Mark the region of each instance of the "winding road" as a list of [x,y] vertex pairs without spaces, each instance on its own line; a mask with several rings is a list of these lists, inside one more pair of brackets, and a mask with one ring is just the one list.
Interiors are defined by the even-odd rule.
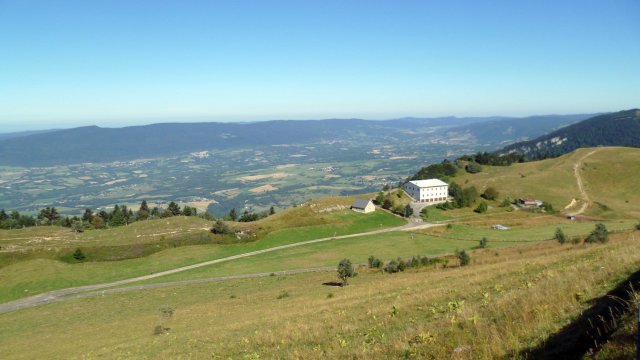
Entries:
[[56,290],[0,304],[0,314],[6,313],[22,309],[55,302],[99,295],[106,294],[187,284],[235,279],[270,276],[273,274],[278,275],[288,275],[307,272],[332,270],[336,267],[322,267],[253,274],[220,277],[141,285],[118,288],[114,287],[147,280],[211,265],[240,259],[257,255],[316,243],[400,231],[410,231],[445,225],[441,223],[423,223],[420,219],[412,219],[406,224],[401,226],[353,234],[322,238],[268,248],[207,261],[146,275],[105,283]]

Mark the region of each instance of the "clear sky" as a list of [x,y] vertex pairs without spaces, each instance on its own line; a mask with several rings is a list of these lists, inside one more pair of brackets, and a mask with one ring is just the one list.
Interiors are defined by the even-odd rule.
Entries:
[[37,128],[67,127],[93,124],[112,126],[168,121],[221,121],[353,117],[379,119],[407,116],[528,115],[534,114],[604,112],[640,107],[640,1],[636,0],[409,1],[405,0],[229,1],[96,0],[64,1],[0,0],[0,132]]

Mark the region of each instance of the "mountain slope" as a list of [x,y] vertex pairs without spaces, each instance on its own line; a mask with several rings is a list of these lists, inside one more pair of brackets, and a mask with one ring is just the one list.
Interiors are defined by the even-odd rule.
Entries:
[[[483,166],[480,173],[470,174],[460,170],[452,180],[464,186],[475,186],[481,194],[489,185],[498,190],[500,199],[507,197],[513,199],[524,197],[539,199],[551,203],[556,210],[565,210],[570,213],[574,212],[588,201],[585,214],[604,218],[623,217],[640,218],[640,210],[637,205],[640,199],[635,185],[640,174],[640,149],[626,147],[600,147],[579,149],[556,158],[513,164],[509,166]],[[584,199],[578,185],[575,170],[576,163],[588,199]]]
[[557,156],[568,153],[581,147],[608,146],[640,147],[640,110],[632,109],[593,117],[550,133],[532,140],[513,144],[506,147],[498,153],[504,154],[514,152],[520,153],[531,159],[537,159]]
[[[497,145],[533,137],[588,116],[583,114],[563,116],[547,116],[543,122],[540,117],[518,118],[501,118],[497,117],[471,118],[444,117],[440,118],[406,118],[383,121],[376,121],[353,119],[338,119],[295,121],[280,120],[250,123],[167,123],[119,128],[102,128],[95,126],[82,127],[4,139],[0,138],[0,165],[29,166],[45,166],[94,162],[105,162],[143,158],[159,157],[207,149],[223,149],[266,146],[281,144],[301,144],[339,140],[365,143],[374,139],[390,143],[403,143],[407,140],[424,141],[425,137],[442,139],[443,143],[447,143],[448,139],[465,137],[471,143]],[[506,132],[499,133],[493,128],[507,128]],[[491,127],[483,127],[482,123],[490,123]]]

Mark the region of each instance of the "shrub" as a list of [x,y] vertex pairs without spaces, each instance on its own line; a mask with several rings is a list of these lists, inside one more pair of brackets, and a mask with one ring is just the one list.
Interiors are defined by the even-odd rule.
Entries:
[[495,200],[499,196],[499,192],[493,187],[488,187],[481,196],[488,200]]
[[482,248],[486,248],[488,243],[488,239],[485,237],[484,237],[480,240],[479,245],[479,247]]
[[560,244],[564,244],[567,240],[567,238],[562,229],[558,227],[556,230],[555,234],[555,238]]
[[411,267],[418,267],[420,264],[419,256],[417,257],[412,257],[410,264]]
[[[425,207],[421,210],[420,215],[423,219],[427,219],[428,217],[428,207]],[[639,225],[640,227],[640,224]]]
[[277,297],[277,299],[281,299],[286,298],[290,296],[288,292],[286,291],[282,291]]
[[479,213],[484,213],[486,212],[488,208],[487,204],[483,201],[478,206],[474,211],[474,212]]
[[470,257],[466,252],[465,250],[458,251],[457,249],[456,253],[456,257],[457,256],[460,262],[460,266],[465,266],[469,264],[470,262]]
[[74,255],[72,255],[74,259],[80,262],[84,261],[86,258],[86,257],[83,253],[80,248],[77,248],[73,254]]
[[368,259],[368,264],[369,268],[380,268],[382,264],[382,262],[377,258],[372,255]]
[[405,270],[407,266],[404,260],[400,258],[398,258],[398,263],[397,267],[399,272],[401,272]]
[[420,259],[421,266],[422,265],[424,266],[429,265],[430,261],[431,260],[427,257],[425,256]]
[[395,260],[391,260],[386,266],[384,270],[385,272],[392,273],[396,273],[399,271],[398,268],[398,264]]
[[72,231],[76,233],[80,233],[84,232],[84,225],[82,221],[73,221],[71,227]]
[[385,199],[382,205],[382,208],[388,210],[392,207],[393,204],[392,203],[389,199]]
[[542,205],[540,207],[546,212],[550,213],[554,213],[554,211],[553,206],[549,203],[545,201],[543,201]]
[[232,231],[230,229],[222,220],[218,219],[214,224],[211,229],[211,233],[216,234],[220,234],[224,235],[225,234],[230,234]]
[[408,204],[403,208],[402,213],[402,215],[405,217],[409,217],[414,214],[412,213],[414,212],[412,207]]
[[468,173],[473,174],[478,173],[482,171],[482,166],[476,163],[470,163],[465,166],[465,169]]
[[635,230],[640,230],[640,223],[639,223],[637,224],[636,224],[635,228],[637,229]]
[[375,258],[372,254],[368,259],[368,264],[369,268],[372,268],[373,267],[373,263],[375,259]]
[[591,233],[585,240],[586,243],[593,243],[597,242],[600,243],[604,243],[608,242],[608,230],[607,230],[605,225],[601,223],[597,223],[595,228]]
[[580,236],[575,236],[571,239],[571,243],[575,245],[579,244],[583,241],[582,240]]

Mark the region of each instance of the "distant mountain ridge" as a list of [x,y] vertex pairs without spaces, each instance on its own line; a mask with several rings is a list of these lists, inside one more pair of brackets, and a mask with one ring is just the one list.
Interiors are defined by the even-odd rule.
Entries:
[[464,137],[471,143],[491,144],[500,145],[534,137],[586,118],[591,115],[572,115],[535,116],[524,118],[492,117],[477,117],[407,118],[379,121],[352,119],[302,120],[280,120],[246,123],[166,123],[118,128],[103,128],[96,126],[89,126],[0,139],[0,165],[21,166],[47,166],[93,162],[106,162],[165,156],[201,150],[267,146],[293,143],[297,144],[339,140],[350,141],[361,141],[371,137],[378,139],[401,139],[442,138],[445,143],[447,138]]
[[582,147],[611,146],[640,147],[640,109],[632,109],[613,113],[599,115],[565,127],[532,140],[511,144],[498,151],[498,154],[519,153],[530,159],[539,159],[559,156],[570,152]]

